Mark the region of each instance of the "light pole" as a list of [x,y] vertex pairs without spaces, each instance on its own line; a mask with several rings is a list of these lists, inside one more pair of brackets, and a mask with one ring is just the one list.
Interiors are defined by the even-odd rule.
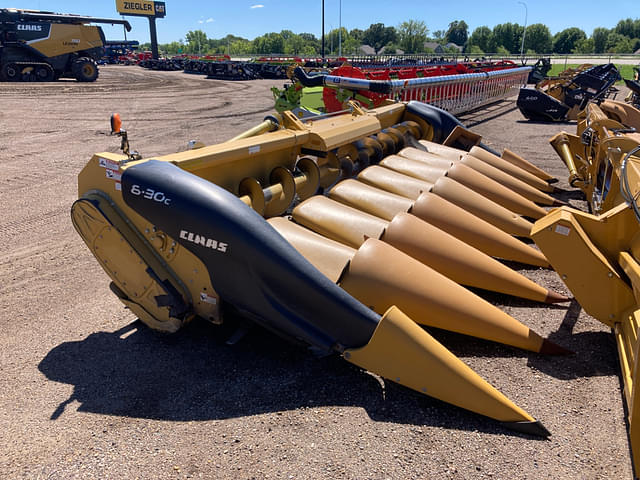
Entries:
[[525,19],[523,35],[521,46],[521,57],[524,58],[523,51],[524,53],[524,45],[526,33],[527,24],[528,10],[526,3],[518,0],[518,4],[520,4],[524,6],[525,10]]
[[341,0],[339,2],[339,57],[341,57],[342,56],[341,41]]
[[324,0],[322,0],[322,24],[321,45],[321,54],[323,62],[324,64],[325,56],[325,33],[324,35],[325,27],[325,8]]

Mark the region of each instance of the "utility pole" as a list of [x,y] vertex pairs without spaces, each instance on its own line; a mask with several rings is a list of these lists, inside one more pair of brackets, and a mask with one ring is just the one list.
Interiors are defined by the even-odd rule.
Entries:
[[341,6],[342,0],[340,0],[339,3],[339,50],[338,54],[340,58],[342,56],[341,39],[341,25],[342,27],[341,20]]
[[324,64],[325,56],[325,33],[324,35],[325,29],[325,17],[324,0],[322,0],[322,32],[321,39],[322,37],[321,44],[321,54],[323,62]]
[[525,19],[524,28],[521,46],[521,59],[524,59],[524,47],[526,32],[527,25],[528,9],[526,3],[519,1],[518,4],[524,5],[525,9]]

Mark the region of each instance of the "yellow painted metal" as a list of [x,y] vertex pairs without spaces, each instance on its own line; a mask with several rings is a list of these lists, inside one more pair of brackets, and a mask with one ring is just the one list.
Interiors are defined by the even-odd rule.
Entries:
[[460,159],[466,152],[462,150],[452,147],[444,145],[439,144],[431,141],[425,140],[420,140],[419,142],[422,146],[426,148],[429,153],[436,154],[450,161],[454,162]]
[[348,179],[339,183],[330,190],[328,195],[332,199],[355,208],[362,211],[390,221],[395,215],[401,212],[407,212],[413,208],[414,203],[411,199],[382,190],[353,179]]
[[602,245],[608,243],[608,236],[615,231],[616,235],[620,235],[620,241],[624,238],[624,229],[630,227],[636,230],[635,219],[631,210],[623,209],[608,212],[599,217],[565,207],[554,210],[542,219],[537,221],[532,231],[532,237],[579,302],[586,312],[604,323],[612,327],[635,302],[633,291],[623,276],[623,271],[616,262],[620,249],[615,250],[608,246],[608,252],[602,250]]
[[449,169],[455,162],[459,160],[459,155],[456,154],[456,161],[448,159],[440,154],[427,152],[418,149],[414,147],[406,147],[398,152],[398,156],[399,156],[413,160],[422,161],[434,167]]
[[34,40],[29,42],[29,47],[34,49],[39,52],[45,57],[51,57],[71,53],[80,52],[103,46],[103,42],[98,27],[87,25],[51,23],[49,37]]
[[292,218],[298,223],[322,235],[355,248],[359,247],[368,238],[374,238],[379,239],[383,234],[389,223],[378,217],[364,213],[354,208],[348,207],[323,196],[314,196],[295,207],[292,212]]
[[461,284],[507,294],[536,301],[550,303],[567,301],[568,299],[544,288],[515,271],[451,235],[409,214],[400,213],[390,222],[381,239],[425,264],[430,266],[449,278]]
[[410,176],[395,172],[389,169],[379,166],[372,166],[360,172],[357,179],[365,183],[380,188],[389,192],[409,198],[414,199],[424,192],[428,192],[433,188],[433,184]]
[[640,119],[640,111],[631,106],[608,100],[599,105],[590,103],[578,117],[577,131],[575,135],[564,132],[554,136],[550,142],[567,167],[571,184],[584,192],[594,215],[564,207],[553,211],[535,224],[531,234],[585,311],[612,328],[617,346],[629,419],[629,434],[636,472],[640,470],[640,394],[638,388],[639,358],[640,296],[640,217],[637,204],[640,187],[640,135],[634,130]]
[[[625,201],[620,192],[621,167],[623,158],[640,144],[640,134],[629,130],[629,126],[607,116],[611,110],[602,110],[597,104],[588,104],[578,119],[577,134],[573,135],[563,132],[553,137],[550,142],[569,170],[569,179],[571,184],[581,189],[585,194],[594,213],[604,212]],[[628,171],[636,171],[639,167],[640,155],[636,151],[628,163]],[[627,106],[624,110],[632,113],[633,107]],[[640,112],[636,111],[636,115],[640,117]]]
[[447,175],[448,177],[469,188],[500,205],[512,211],[521,215],[536,219],[543,217],[548,212],[523,196],[500,183],[482,174],[462,163],[457,163],[448,170]]
[[407,213],[399,213],[389,222],[364,212],[321,196],[317,196],[304,201],[293,210],[292,216],[295,221],[327,237],[358,249],[369,238],[380,239],[434,269],[457,283],[516,296],[542,302],[564,301],[566,299],[542,287],[480,251],[449,234]]
[[447,174],[450,167],[444,168],[433,166],[427,163],[409,159],[398,155],[391,155],[384,158],[380,163],[381,166],[388,168],[394,171],[426,181],[430,183],[434,183],[441,177]]
[[268,220],[271,225],[311,263],[321,272],[335,283],[338,283],[349,263],[355,254],[356,250],[342,243],[334,241],[313,232],[293,222],[282,217],[275,217]]
[[266,119],[258,125],[232,138],[230,141],[240,140],[240,139],[252,137],[276,130],[278,128],[278,124],[271,119]]
[[508,149],[504,149],[501,158],[506,161],[530,173],[547,182],[551,181],[556,180],[552,175],[541,169],[514,152]]
[[396,307],[392,307],[384,314],[373,336],[366,346],[356,349],[346,349],[343,355],[346,360],[379,375],[417,391],[461,407],[504,422],[534,422],[533,417],[515,405],[502,394],[485,381]]
[[411,316],[413,320],[422,325],[435,327],[513,346],[536,352],[548,353],[560,351],[526,326],[448,278],[384,242],[370,238],[357,250],[325,237],[281,217],[267,220],[282,235],[308,260],[324,274],[364,304],[381,314],[395,305]]
[[461,159],[460,163],[470,167],[488,177],[507,187],[511,190],[518,193],[533,202],[540,204],[549,206],[556,205],[557,201],[549,195],[521,180],[471,155],[466,155]]
[[[89,194],[98,194],[104,197],[106,202],[126,220],[126,224],[137,232],[123,236],[119,226],[120,235],[127,241],[122,243],[118,238],[114,245],[122,244],[123,260],[131,249],[139,256],[143,258],[145,264],[157,272],[163,268],[170,270],[174,278],[181,281],[187,291],[183,293],[184,298],[190,299],[193,313],[213,323],[220,323],[219,297],[212,286],[209,275],[203,263],[186,249],[182,248],[174,240],[127,206],[122,198],[119,179],[125,165],[119,165],[128,158],[122,155],[104,152],[93,156],[80,173],[78,179],[79,197]],[[137,293],[136,283],[128,282],[126,286],[120,282],[117,275],[112,275],[109,270],[105,269],[113,281],[130,299],[135,300],[133,293]],[[153,322],[158,320],[149,303],[145,309],[148,315],[136,312],[140,318],[153,328],[157,327]],[[123,261],[124,268],[119,275],[129,275],[126,270],[139,268],[135,262]],[[79,233],[84,229],[85,219],[75,219]],[[106,218],[109,224],[113,225],[117,222],[112,218]],[[88,217],[100,218],[94,213]],[[92,246],[87,242],[90,249],[96,255]],[[127,247],[126,242],[131,243],[133,248]],[[84,234],[91,239],[93,234]],[[114,252],[115,257],[120,257],[118,253]]]
[[606,99],[599,104],[599,108],[606,114],[607,118],[614,120],[630,128],[635,128],[636,130],[640,130],[640,111],[630,104],[628,103]]
[[527,220],[451,179],[441,176],[434,184],[378,166],[372,166],[361,172],[358,176],[358,180],[378,188],[412,199],[417,199],[422,193],[431,192],[441,197],[492,224],[511,235],[527,237],[532,226]]
[[457,205],[471,213],[481,218],[509,234],[524,237],[528,237],[532,224],[521,216],[499,205],[467,187],[447,177],[441,177],[434,185],[431,192]]
[[549,267],[549,263],[541,252],[527,245],[494,226],[461,208],[430,192],[423,193],[414,201],[355,180],[349,179],[341,182],[331,189],[328,196],[335,200],[389,221],[400,212],[408,212],[452,235],[488,255],[505,259],[542,267]]
[[547,182],[541,179],[535,175],[481,148],[482,147],[474,146],[469,152],[469,154],[510,175],[544,192],[554,192],[554,187]]
[[497,168],[470,155],[463,151],[458,151],[454,154],[448,154],[448,158],[443,157],[440,153],[433,153],[425,152],[413,147],[407,147],[399,152],[398,155],[409,159],[423,162],[428,164],[433,167],[449,168],[454,164],[461,163],[470,167],[487,177],[493,180],[519,194],[530,201],[546,205],[554,205],[556,202],[554,198],[533,187],[521,180]]
[[396,171],[434,184],[441,176],[446,176],[471,189],[498,204],[516,213],[536,219],[540,218],[545,215],[546,211],[521,195],[513,191],[496,181],[459,162],[455,163],[447,169],[437,168],[424,161],[410,159],[400,156],[391,156],[386,158],[379,164]]
[[457,125],[451,132],[444,141],[442,145],[450,146],[462,150],[467,151],[474,146],[479,144],[482,140],[482,136],[471,131],[459,125]]
[[[183,286],[163,261],[148,253],[152,253],[140,235],[135,232],[109,203],[108,197],[92,193],[88,198],[77,201],[72,208],[72,220],[76,229],[105,271],[112,279],[120,291],[126,294],[118,296],[138,317],[154,329],[172,333],[178,330],[188,318],[179,318],[171,316],[169,307],[157,305],[155,297],[167,294],[159,281],[170,281],[178,290],[183,290],[183,298],[179,299],[186,304],[190,303],[187,292],[182,289]],[[149,273],[150,268],[155,274]]]
[[428,192],[423,194],[416,200],[410,213],[427,222],[443,230],[489,255],[496,257],[541,267],[548,268],[550,263],[541,252],[513,237],[497,227],[433,193]]
[[510,345],[539,353],[546,341],[526,326],[448,278],[385,242],[369,238],[358,250],[351,262],[340,283],[341,287],[363,303],[381,314],[395,304],[418,323]]

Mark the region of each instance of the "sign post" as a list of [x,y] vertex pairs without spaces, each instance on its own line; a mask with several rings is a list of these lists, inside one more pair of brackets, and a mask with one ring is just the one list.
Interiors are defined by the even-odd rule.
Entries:
[[116,9],[121,15],[136,16],[142,16],[147,17],[149,21],[150,35],[152,54],[152,58],[159,59],[156,27],[155,22],[156,18],[164,18],[166,14],[166,6],[164,2],[149,0],[134,0],[130,1],[124,0],[116,0]]

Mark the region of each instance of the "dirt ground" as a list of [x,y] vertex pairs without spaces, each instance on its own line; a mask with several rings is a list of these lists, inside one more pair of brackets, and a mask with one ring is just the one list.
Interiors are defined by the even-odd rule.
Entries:
[[[436,332],[436,337],[498,389],[543,423],[553,434],[547,441],[511,432],[493,421],[379,380],[336,357],[317,358],[256,328],[234,347],[225,344],[229,331],[196,322],[172,338],[152,334],[110,293],[107,277],[72,227],[68,210],[77,197],[76,176],[94,152],[118,150],[119,140],[109,136],[109,115],[120,111],[133,147],[147,157],[185,149],[190,139],[216,144],[261,121],[274,105],[269,88],[280,81],[223,82],[176,72],[152,72],[133,67],[103,67],[95,85],[65,81],[49,84],[0,84],[0,452],[0,478],[126,478],[305,479],[632,479],[632,472],[615,343],[608,329],[585,314],[576,303],[550,307],[494,295],[485,297],[537,331],[575,352],[571,357],[546,357],[450,333]],[[561,129],[575,132],[575,125],[526,123],[511,101],[462,118],[492,146],[510,148],[559,177],[561,187],[567,189],[566,173],[547,140]],[[532,268],[520,271],[549,288],[568,293],[555,272]],[[573,191],[561,196],[575,205],[584,205]]]

